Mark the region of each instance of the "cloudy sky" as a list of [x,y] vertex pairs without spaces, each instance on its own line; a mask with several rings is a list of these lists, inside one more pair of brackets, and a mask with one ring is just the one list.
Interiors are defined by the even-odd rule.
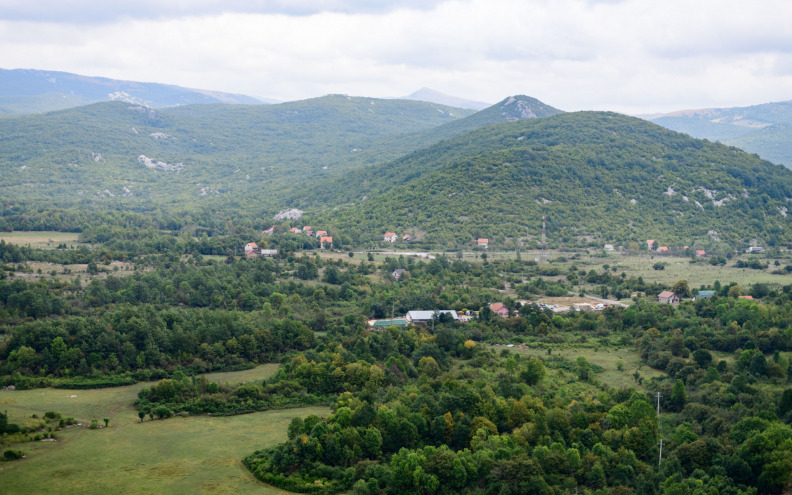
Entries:
[[0,68],[32,68],[241,93],[286,101],[336,93],[381,97],[406,95],[424,86],[463,98],[493,103],[513,94],[527,94],[564,110],[612,110],[634,114],[716,106],[739,106],[792,99],[792,3],[787,0],[467,0],[136,0],[119,7],[113,0],[0,0]]

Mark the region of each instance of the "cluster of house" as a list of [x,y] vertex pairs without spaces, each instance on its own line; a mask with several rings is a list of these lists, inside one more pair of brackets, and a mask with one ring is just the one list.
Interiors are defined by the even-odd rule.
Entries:
[[383,328],[391,326],[406,326],[410,324],[421,326],[425,326],[432,321],[444,315],[447,315],[454,321],[468,322],[474,317],[470,312],[458,312],[451,310],[410,310],[405,316],[398,318],[375,320],[370,320],[368,325],[374,328]]
[[[649,251],[653,251],[659,254],[670,254],[674,249],[678,250],[680,248],[670,248],[666,246],[658,246],[655,240],[649,240],[646,241]],[[707,256],[706,250],[696,250],[694,254],[698,257],[702,257]],[[682,246],[680,251],[686,251],[690,246]]]
[[[393,232],[386,232],[383,239],[385,242],[394,243],[398,241],[399,235]],[[409,234],[402,234],[402,241],[409,242],[413,241],[413,237]]]
[[[369,320],[369,326],[376,328],[384,328],[390,326],[405,326],[412,324],[420,326],[424,326],[441,315],[446,313],[453,321],[468,322],[477,316],[479,312],[473,311],[433,310],[415,310],[413,311],[408,311],[406,315],[402,317],[387,319],[375,319]],[[539,303],[540,307],[551,310],[556,313],[560,313],[572,311],[601,311],[608,305],[602,304],[576,303],[569,307]],[[507,318],[510,316],[508,308],[501,302],[491,303],[489,307],[494,314],[502,318]],[[535,304],[533,301],[516,301],[524,306]],[[519,316],[519,309],[512,312],[512,316]]]
[[258,257],[256,256],[272,257],[276,256],[279,252],[275,249],[264,249],[260,248],[255,242],[249,242],[244,247],[244,254],[247,258]]
[[[671,291],[663,291],[658,296],[658,303],[675,305],[681,302],[680,296]],[[710,299],[715,296],[715,290],[700,290],[697,294],[692,297],[692,300],[706,299]],[[752,300],[755,299],[749,295],[743,295],[738,298]]]
[[[315,237],[319,239],[321,249],[332,248],[333,238],[327,234],[327,231],[321,230],[314,231],[311,226],[303,226],[302,228],[296,227],[292,227],[289,232],[296,234],[304,234],[310,237]],[[274,232],[274,225],[268,229],[261,232],[264,235],[272,235]]]

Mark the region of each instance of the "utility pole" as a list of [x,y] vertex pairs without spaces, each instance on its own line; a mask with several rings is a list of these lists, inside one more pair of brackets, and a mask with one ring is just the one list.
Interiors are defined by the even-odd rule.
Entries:
[[663,397],[659,391],[656,393],[657,403],[657,422],[658,436],[660,437],[659,446],[659,455],[658,466],[660,466],[662,461],[662,450],[664,443],[662,437],[662,433],[660,427],[660,399]]

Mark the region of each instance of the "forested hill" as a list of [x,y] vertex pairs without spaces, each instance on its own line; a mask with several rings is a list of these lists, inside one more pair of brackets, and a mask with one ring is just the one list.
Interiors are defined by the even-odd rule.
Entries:
[[[466,117],[429,129],[396,136],[383,138],[383,147],[395,150],[403,150],[405,154],[418,149],[424,148],[486,126],[519,120],[543,118],[563,112],[534,98],[523,95],[516,95],[508,97],[496,104]],[[360,198],[393,187],[393,178],[397,177],[402,181],[419,176],[432,170],[422,166],[420,162],[412,162],[410,156],[390,166],[361,168],[349,174],[342,175],[328,181],[294,189],[286,200],[288,204],[303,207],[314,207],[341,203],[353,198]],[[392,179],[388,181],[380,180],[385,177]]]
[[302,184],[345,170],[396,158],[406,151],[381,145],[382,138],[430,128],[462,118],[474,112],[425,102],[400,100],[382,100],[334,95],[309,100],[273,105],[194,105],[161,110],[120,102],[108,102],[45,114],[0,118],[0,196],[9,203],[42,199],[60,204],[72,204],[75,200],[107,206],[144,207],[169,204],[185,208],[202,205],[212,198],[225,203],[245,204],[247,208],[264,203],[276,191],[298,183]]
[[707,245],[725,240],[735,246],[755,240],[772,245],[792,240],[786,205],[792,200],[792,172],[738,149],[691,138],[639,119],[613,113],[579,112],[489,126],[421,150],[399,160],[367,170],[364,184],[348,179],[346,188],[335,182],[334,199],[348,198],[347,207],[325,212],[326,220],[345,232],[361,232],[360,241],[379,239],[384,231],[411,232],[428,241],[451,247],[469,247],[476,237],[485,237],[498,246],[514,247],[516,238],[540,236],[542,215],[547,215],[547,232],[550,245],[593,237],[596,241],[636,246],[650,238],[667,245]]

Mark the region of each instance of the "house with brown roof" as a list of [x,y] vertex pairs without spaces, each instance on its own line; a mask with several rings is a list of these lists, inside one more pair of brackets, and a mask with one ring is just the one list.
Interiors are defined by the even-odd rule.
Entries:
[[384,238],[383,240],[387,242],[394,243],[397,241],[398,237],[396,233],[391,232],[387,232],[384,234]]
[[320,237],[320,245],[321,249],[330,248],[332,248],[333,239],[334,238],[326,236],[322,236],[324,237]]
[[490,305],[489,307],[492,312],[495,313],[502,318],[508,318],[509,314],[509,309],[501,303],[497,302]]
[[317,231],[316,230],[315,235],[316,237],[320,237],[327,236],[327,231],[321,230]]
[[658,296],[658,302],[662,304],[678,304],[680,301],[680,297],[673,292],[669,291],[662,291]]
[[413,241],[413,237],[409,234],[404,234],[402,238],[404,242],[409,242]]

